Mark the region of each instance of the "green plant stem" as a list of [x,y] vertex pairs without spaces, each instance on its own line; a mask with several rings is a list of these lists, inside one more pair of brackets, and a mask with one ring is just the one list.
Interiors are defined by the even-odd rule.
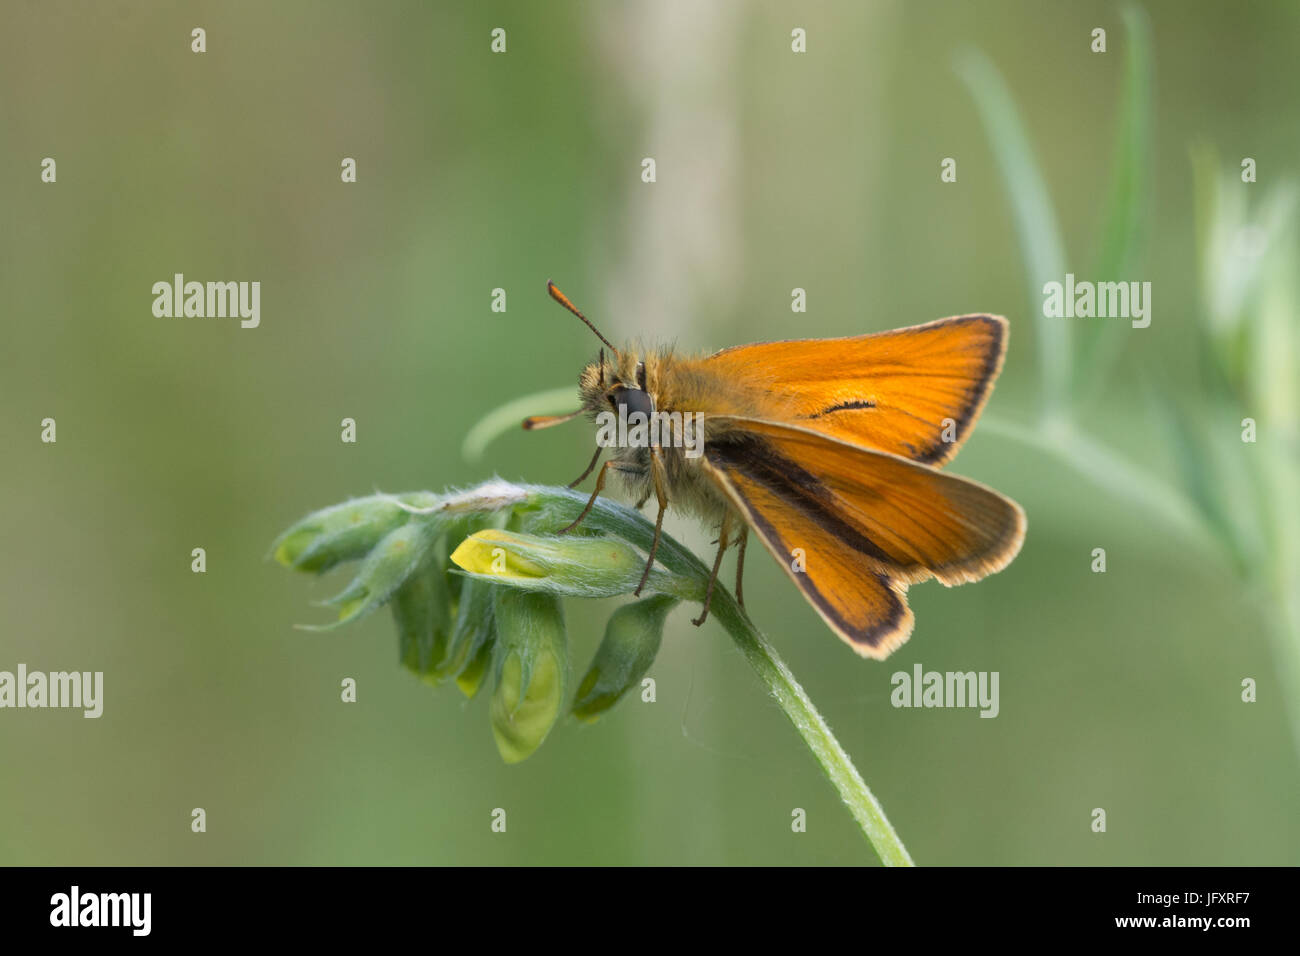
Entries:
[[[884,864],[888,866],[910,866],[915,864],[879,804],[852,761],[793,674],[725,588],[717,584],[713,594],[710,614],[719,621],[763,682],[805,742]],[[589,528],[615,534],[648,551],[654,529],[640,514],[608,500],[599,499],[584,524]],[[657,559],[672,571],[697,581],[701,596],[711,572],[696,556],[666,534],[662,536]],[[528,494],[566,523],[576,517],[586,502],[587,494],[563,488],[528,486]]]
[[852,761],[793,674],[762,635],[727,595],[728,601],[720,604],[716,591],[712,611],[783,710],[817,760],[884,864],[888,866],[913,866],[913,861],[886,816],[883,809],[857,770]]

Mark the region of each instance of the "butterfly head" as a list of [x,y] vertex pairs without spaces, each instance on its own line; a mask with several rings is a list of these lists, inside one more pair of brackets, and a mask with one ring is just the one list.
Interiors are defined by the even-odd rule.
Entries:
[[608,359],[603,349],[597,360],[584,368],[579,379],[579,388],[583,409],[592,415],[610,411],[623,416],[638,412],[648,415],[654,411],[654,401],[648,389],[645,363],[629,351],[618,353],[613,360]]

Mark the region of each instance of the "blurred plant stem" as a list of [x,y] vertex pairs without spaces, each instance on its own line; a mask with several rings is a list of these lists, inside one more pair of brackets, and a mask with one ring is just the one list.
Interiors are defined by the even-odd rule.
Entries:
[[[1205,552],[1221,555],[1250,595],[1264,605],[1259,617],[1270,638],[1294,744],[1300,752],[1300,403],[1300,337],[1295,328],[1300,306],[1296,212],[1300,194],[1293,182],[1276,180],[1250,211],[1255,183],[1253,159],[1242,159],[1240,169],[1225,167],[1214,148],[1201,144],[1191,151],[1202,321],[1185,323],[1180,331],[1195,342],[1204,375],[1205,393],[1194,403],[1175,400],[1169,389],[1150,388],[1150,402],[1176,459],[1176,485],[1131,462],[1082,430],[1084,399],[1104,385],[1125,341],[1121,326],[1047,318],[1043,303],[1044,282],[1062,280],[1072,269],[1043,177],[1017,106],[996,67],[981,52],[968,51],[954,65],[974,99],[1000,170],[1018,230],[1038,346],[1042,414],[1036,423],[1020,425],[985,417],[982,428],[1058,458],[1099,486],[1183,532]],[[1140,266],[1150,178],[1154,49],[1149,22],[1139,6],[1124,5],[1123,83],[1117,123],[1111,192],[1091,279],[1120,283],[1134,280]]]
[[1296,469],[1288,469],[1286,460],[1280,455],[1272,455],[1269,461],[1268,475],[1277,511],[1278,527],[1276,556],[1272,568],[1272,588],[1277,610],[1270,620],[1270,635],[1294,738],[1300,750],[1300,503]]

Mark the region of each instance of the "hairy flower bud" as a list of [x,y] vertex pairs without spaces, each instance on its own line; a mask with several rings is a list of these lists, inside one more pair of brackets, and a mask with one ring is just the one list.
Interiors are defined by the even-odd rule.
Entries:
[[653,662],[660,647],[666,616],[678,602],[675,597],[655,595],[618,608],[607,622],[604,638],[589,669],[579,685],[572,713],[580,720],[591,723],[611,707],[631,688],[639,683]]
[[438,501],[438,496],[424,491],[400,496],[377,495],[356,499],[314,512],[299,521],[283,533],[272,546],[274,559],[287,567],[319,574],[341,563],[363,557],[388,533],[407,522],[411,515],[401,507],[403,503],[413,507],[426,507]]
[[425,519],[416,519],[388,533],[367,556],[353,581],[339,594],[324,603],[339,607],[339,619],[331,627],[357,619],[387,602],[427,558],[437,541],[440,530],[436,522]]
[[495,687],[490,708],[492,728],[499,752],[506,763],[517,763],[532,754],[546,737],[561,713],[567,680],[567,644],[563,616],[558,597],[550,594],[507,588],[495,588],[494,612],[497,626],[497,641],[495,657]]
[[495,639],[494,588],[483,581],[458,575],[462,581],[456,616],[445,650],[434,669],[440,677],[456,677],[458,685],[468,697],[474,697],[490,657],[490,648]]
[[451,627],[451,599],[444,572],[432,548],[422,562],[392,597],[391,605],[399,639],[399,661],[428,684],[435,686],[443,679],[437,668],[447,649]]

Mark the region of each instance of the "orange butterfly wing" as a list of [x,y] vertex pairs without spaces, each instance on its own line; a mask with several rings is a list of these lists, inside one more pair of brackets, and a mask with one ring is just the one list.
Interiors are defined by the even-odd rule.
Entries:
[[965,315],[902,329],[853,337],[770,342],[725,349],[700,361],[703,368],[731,383],[744,382],[751,389],[770,397],[753,417],[790,423],[841,440],[938,466],[950,460],[967,437],[985,403],[1003,363],[1009,323],[998,315]]
[[[891,454],[860,448],[803,428],[741,418],[709,416],[711,421],[726,428],[704,448],[705,468],[829,625],[859,654],[882,659],[909,636],[913,618],[904,598],[908,584],[934,577],[949,586],[979,579],[1006,566],[1019,551],[1025,532],[1025,516],[1017,504],[982,485]],[[793,549],[803,550],[805,570],[792,569]]]

